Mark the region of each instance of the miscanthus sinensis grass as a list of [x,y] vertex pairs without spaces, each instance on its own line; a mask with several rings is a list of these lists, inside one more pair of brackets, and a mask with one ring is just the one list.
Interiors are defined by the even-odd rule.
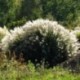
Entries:
[[1,43],[1,39],[7,34],[8,34],[8,30],[4,25],[3,29],[1,26],[0,29],[0,41]]
[[[32,56],[33,59],[39,58],[42,57],[40,58],[45,58],[42,56],[45,56],[47,60],[50,59],[52,59],[49,61],[53,62],[58,60],[59,62],[59,58],[62,59],[60,58],[64,58],[64,56],[69,57],[77,53],[78,48],[77,45],[77,40],[74,34],[69,32],[69,30],[65,29],[63,26],[59,25],[56,21],[52,21],[40,19],[36,20],[31,22],[32,21],[30,21],[25,24],[25,25],[18,27],[17,27],[12,30],[10,30],[10,31],[2,40],[2,44],[3,48],[2,46],[3,51],[7,52],[7,51],[12,49],[13,51],[19,53],[17,54],[22,53],[27,53],[27,58],[29,57],[30,60]],[[40,53],[41,55],[38,58],[37,57]],[[38,46],[36,46],[36,42],[37,44]],[[41,48],[41,50],[39,53],[39,51]],[[39,46],[40,48],[40,49],[38,49]],[[33,52],[30,52],[31,51]]]
[[76,36],[79,41],[80,41],[80,27],[76,27],[75,29],[70,32],[72,33]]

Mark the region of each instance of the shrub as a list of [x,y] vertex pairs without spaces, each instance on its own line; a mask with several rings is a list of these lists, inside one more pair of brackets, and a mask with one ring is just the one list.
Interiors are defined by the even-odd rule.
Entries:
[[[7,35],[5,37],[2,41],[3,48],[2,48],[5,52],[10,51],[11,53],[15,53],[17,57],[16,57],[18,60],[20,53],[23,53],[23,57],[25,60],[26,61],[30,60],[34,63],[38,63],[39,61],[39,63],[43,60],[46,62],[44,63],[49,63],[50,66],[52,66],[62,62],[69,58],[70,56],[75,54],[77,50],[76,41],[77,41],[75,35],[71,34],[70,33],[69,31],[60,25],[56,22],[54,20],[54,22],[52,21],[39,19],[39,20],[34,21],[30,22],[27,22],[24,26],[20,27],[14,28],[14,30],[10,30],[10,33]],[[14,54],[10,54],[12,55]]]

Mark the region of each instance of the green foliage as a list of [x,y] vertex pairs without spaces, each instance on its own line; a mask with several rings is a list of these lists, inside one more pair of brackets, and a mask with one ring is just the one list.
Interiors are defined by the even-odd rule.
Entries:
[[45,18],[47,16],[45,14],[51,13],[51,14],[54,18],[55,19],[61,23],[68,26],[70,25],[73,26],[77,25],[78,22],[79,24],[79,19],[78,18],[80,15],[79,16],[80,10],[80,4],[79,6],[80,1],[78,0],[49,0],[45,1],[47,0],[42,0],[43,9]]
[[7,13],[6,15],[7,11],[8,13],[8,7],[9,9],[8,5],[8,1],[6,0],[5,1],[1,0],[0,1],[0,26],[3,26],[5,24],[6,20]]
[[[77,49],[76,44],[76,40],[75,36],[70,34],[69,31],[58,24],[56,23],[58,22],[53,22],[48,20],[44,20],[40,19],[42,20],[38,20],[31,22],[26,23],[23,27],[14,28],[14,30],[11,30],[9,34],[7,35],[6,36],[2,41],[2,45],[3,45],[2,47],[4,51],[10,51],[12,53],[16,52],[15,53],[18,59],[20,55],[20,53],[23,53],[23,57],[25,60],[26,61],[30,60],[34,63],[37,63],[43,61],[44,61],[46,65],[48,62],[50,66],[52,66],[62,62],[66,60],[72,55],[74,55],[75,52],[76,54]],[[14,55],[12,54],[11,54],[12,56]]]
[[16,17],[19,13],[22,1],[23,0],[4,0],[6,1],[0,0],[0,26],[3,26],[14,21],[14,19],[15,21],[17,17]]
[[0,56],[0,63],[2,62],[2,64],[0,66],[0,80],[7,80],[5,79],[10,80],[55,80],[53,79],[60,80],[79,80],[80,78],[80,72],[79,74],[73,73],[71,73],[68,69],[64,69],[61,67],[57,67],[59,66],[49,69],[45,68],[43,65],[36,68],[35,67],[32,63],[24,64],[25,63],[21,64],[21,63],[14,60],[7,60],[7,58],[3,61],[1,61],[2,60],[4,59],[1,59],[1,54]]
[[6,23],[9,23],[15,20],[16,20],[17,16],[20,12],[21,4],[22,4],[22,0],[10,0],[8,1],[9,9],[7,14],[7,18]]
[[[6,1],[0,0],[0,26],[9,25],[7,26],[12,27],[13,25],[12,23],[16,22],[17,23],[13,26],[17,25],[16,26],[19,24],[17,22],[19,21],[17,20],[22,21],[22,20],[24,17],[26,21],[30,20],[34,20],[38,18],[47,18],[53,20],[57,20],[59,23],[69,27],[71,26],[74,27],[79,24],[80,24],[79,21],[80,23],[80,3],[79,5],[80,1],[78,0],[4,0]],[[21,24],[20,22],[19,26]]]
[[22,26],[25,22],[26,24],[26,19],[24,18],[22,19],[17,21],[13,21],[13,22],[7,24],[7,26],[9,29],[13,29],[16,25],[16,28],[18,26]]

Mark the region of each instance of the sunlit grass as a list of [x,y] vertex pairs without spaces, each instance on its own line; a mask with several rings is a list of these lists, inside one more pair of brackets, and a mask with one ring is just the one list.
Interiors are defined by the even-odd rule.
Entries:
[[57,66],[53,68],[45,68],[44,65],[39,66],[35,68],[34,63],[33,65],[30,61],[27,65],[27,63],[23,63],[17,62],[17,61],[13,59],[11,60],[7,60],[5,59],[2,64],[1,66],[0,64],[0,80],[80,80],[80,74],[70,72],[68,69],[64,69],[58,66]]

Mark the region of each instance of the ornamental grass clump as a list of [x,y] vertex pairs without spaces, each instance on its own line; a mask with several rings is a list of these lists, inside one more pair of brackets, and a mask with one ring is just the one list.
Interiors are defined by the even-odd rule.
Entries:
[[7,33],[8,35],[8,29],[5,27],[1,28],[3,27],[0,27],[0,43],[2,39]]
[[72,32],[77,38],[80,43],[80,27],[76,27]]
[[25,61],[28,61],[29,60],[34,63],[41,63],[41,61],[44,61],[46,65],[48,62],[49,66],[53,66],[66,60],[70,57],[76,53],[78,48],[77,49],[76,42],[77,40],[75,36],[76,35],[70,34],[70,32],[62,26],[57,23],[58,22],[53,21],[38,19],[40,20],[36,20],[31,22],[30,21],[25,24],[24,26],[20,27],[14,28],[14,30],[10,30],[10,33],[7,35],[5,37],[2,41],[3,48],[1,49],[6,52],[10,51],[12,56],[14,52],[16,56],[16,58],[17,60],[22,52],[23,56],[23,57]]

